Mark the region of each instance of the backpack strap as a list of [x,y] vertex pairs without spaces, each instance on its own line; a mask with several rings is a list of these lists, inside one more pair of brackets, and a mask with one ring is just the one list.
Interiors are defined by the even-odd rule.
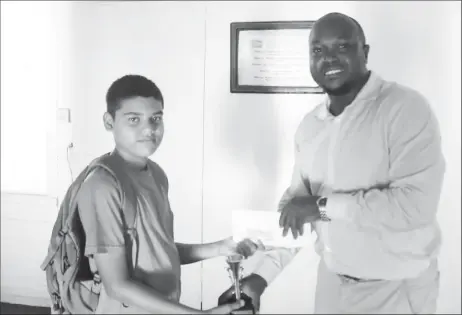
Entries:
[[132,180],[126,171],[125,163],[117,153],[113,152],[105,156],[98,162],[98,166],[102,167],[106,170],[111,173],[112,176],[116,178],[120,189],[122,198],[121,205],[126,226],[127,229],[132,229],[136,227],[136,220],[138,213],[138,209],[137,205],[138,195],[134,188],[131,184]]
[[137,195],[135,191],[131,185],[127,185],[128,175],[123,170],[117,156],[113,152],[104,155],[92,161],[79,175],[69,188],[62,202],[58,217],[57,223],[54,228],[60,228],[56,233],[52,232],[55,236],[50,245],[48,253],[41,266],[41,270],[45,270],[55,256],[63,242],[68,231],[69,224],[72,219],[77,208],[77,196],[81,186],[92,172],[99,168],[103,168],[115,178],[121,192],[121,199],[123,215],[126,230],[130,240],[137,239],[136,230],[136,223],[138,208],[136,203]]
[[137,265],[139,252],[139,242],[137,230],[138,204],[138,193],[131,184],[132,180],[126,170],[126,163],[114,150],[112,153],[105,156],[100,160],[99,164],[109,171],[117,179],[122,195],[122,205],[121,205],[126,233],[127,233],[126,240],[128,247],[127,253],[131,253],[128,256],[133,272]]
[[107,155],[103,155],[103,156],[92,161],[79,175],[73,183],[69,187],[61,204],[59,213],[52,234],[56,236],[51,240],[47,256],[46,257],[41,265],[41,269],[45,270],[50,263],[62,244],[68,231],[69,224],[73,217],[77,208],[77,196],[81,186],[90,173],[95,169],[95,166],[99,164],[99,160]]
[[[57,312],[67,312],[71,310],[87,310],[96,307],[101,283],[98,272],[94,273],[93,283],[91,289],[91,294],[84,299],[79,295],[72,298],[68,295],[72,293],[79,267],[68,268],[67,254],[61,255],[65,240],[69,240],[68,235],[73,224],[78,207],[77,202],[77,197],[82,185],[96,169],[102,168],[116,180],[121,198],[121,208],[126,238],[127,257],[132,259],[130,271],[134,271],[137,263],[138,251],[138,238],[136,232],[136,224],[138,209],[138,202],[137,193],[131,184],[129,176],[125,172],[126,168],[122,163],[121,157],[112,153],[102,156],[92,161],[79,175],[69,187],[61,204],[57,219],[54,225],[47,255],[40,267],[46,272],[47,285],[53,304],[53,309]],[[75,243],[75,235],[69,234],[77,247],[79,242]],[[62,266],[51,266],[57,262]],[[84,253],[76,253],[78,257]],[[68,271],[63,273],[59,270]]]
[[114,152],[104,155],[92,161],[79,175],[69,188],[62,202],[57,221],[54,228],[59,230],[52,233],[56,237],[51,241],[48,253],[41,266],[41,270],[45,270],[55,256],[63,242],[68,231],[69,224],[72,219],[77,208],[77,196],[81,186],[92,172],[99,168],[103,168],[117,180],[121,194],[121,206],[123,214],[124,223],[127,234],[127,239],[132,253],[131,258],[132,268],[134,269],[138,261],[138,236],[136,232],[136,224],[138,213],[137,194],[132,185],[129,184],[131,179],[125,171],[123,165],[124,161]]

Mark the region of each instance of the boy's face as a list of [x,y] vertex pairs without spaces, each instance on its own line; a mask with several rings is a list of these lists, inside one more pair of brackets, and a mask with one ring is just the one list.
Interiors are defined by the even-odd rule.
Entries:
[[105,128],[113,133],[117,149],[133,158],[147,158],[153,154],[159,146],[162,140],[164,131],[163,118],[163,106],[161,102],[151,97],[135,97],[121,101],[120,108],[116,111],[114,119],[109,113],[105,113],[104,118]]

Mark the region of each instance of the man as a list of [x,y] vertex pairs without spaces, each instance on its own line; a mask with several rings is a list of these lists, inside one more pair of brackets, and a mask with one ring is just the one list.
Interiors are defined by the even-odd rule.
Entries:
[[[326,92],[328,99],[304,117],[295,135],[295,163],[291,184],[282,197],[279,208],[281,225],[285,236],[290,230],[295,237],[303,233],[303,225],[309,221],[318,237],[314,248],[321,258],[319,266],[315,302],[315,313],[435,313],[439,279],[437,259],[441,238],[436,216],[445,168],[437,120],[425,98],[415,91],[398,84],[386,81],[367,69],[369,48],[361,27],[354,19],[339,13],[330,13],[318,20],[313,27],[309,40],[311,53],[310,71],[314,79]],[[298,250],[278,249],[267,253],[253,274],[243,279],[243,291],[253,299],[257,308],[266,287],[293,258]],[[230,295],[230,288],[219,298],[223,300]]]

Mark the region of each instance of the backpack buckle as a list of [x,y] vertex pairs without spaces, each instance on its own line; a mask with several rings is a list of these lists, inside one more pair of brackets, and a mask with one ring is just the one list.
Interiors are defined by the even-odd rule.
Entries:
[[62,302],[60,297],[57,293],[53,293],[52,296],[52,300],[53,310],[56,311],[61,310],[62,308]]
[[100,284],[101,282],[101,278],[98,273],[95,273],[93,279],[93,280],[96,284]]
[[99,295],[101,290],[101,279],[98,273],[95,273],[93,279],[93,284],[91,286],[91,292],[96,294]]

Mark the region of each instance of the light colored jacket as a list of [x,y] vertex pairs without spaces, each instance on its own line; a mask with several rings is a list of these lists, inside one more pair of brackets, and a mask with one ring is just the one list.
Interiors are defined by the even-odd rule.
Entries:
[[[441,139],[437,120],[425,98],[416,91],[393,82],[387,82],[372,72],[368,81],[352,103],[337,117],[330,115],[328,99],[306,115],[298,127],[295,137],[295,162],[291,184],[281,199],[280,210],[292,196],[311,195],[328,197],[326,213],[333,221],[313,223],[313,228],[318,237],[315,246],[317,252],[332,272],[368,279],[392,280],[416,277],[429,266],[430,262],[438,255],[441,243],[441,234],[436,217],[445,169],[445,161],[442,154]],[[267,252],[255,271],[270,283],[293,258],[297,250],[279,249]]]

